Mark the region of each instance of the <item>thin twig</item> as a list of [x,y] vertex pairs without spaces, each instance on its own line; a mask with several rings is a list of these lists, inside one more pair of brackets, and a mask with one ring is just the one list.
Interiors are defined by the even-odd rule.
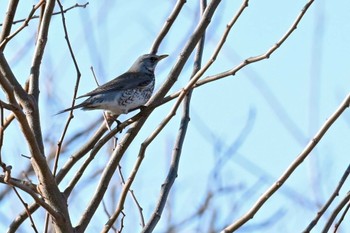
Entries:
[[130,190],[131,185],[133,180],[134,180],[136,173],[141,163],[139,157],[138,158],[127,181],[125,182],[124,178],[121,172],[121,166],[118,166],[118,171],[121,178],[123,184],[123,188],[120,195],[118,203],[116,209],[113,214],[106,223],[101,233],[107,233],[111,229],[121,213],[123,213],[124,205],[127,194],[130,191],[135,202],[138,208],[141,220],[141,224],[143,228],[145,224],[144,221],[144,217],[142,213],[142,208],[135,197],[134,196],[132,190]]
[[210,76],[204,79],[197,82],[195,86],[199,86],[204,84],[210,82],[229,76],[234,75],[240,70],[244,67],[252,63],[254,63],[262,60],[267,59],[280,47],[293,32],[297,27],[299,23],[307,11],[314,1],[315,0],[309,0],[304,6],[300,13],[295,20],[290,28],[275,45],[274,45],[265,53],[261,55],[253,57],[251,57],[245,60],[233,69],[226,71],[216,75]]
[[333,124],[345,110],[349,106],[350,100],[350,93],[344,100],[338,108],[328,119],[325,123],[316,134],[312,140],[308,144],[295,160],[290,165],[276,182],[263,194],[260,197],[257,201],[247,213],[235,222],[230,225],[223,230],[223,233],[227,233],[235,231],[251,219],[252,219],[257,212],[264,204],[284,183],[317,145],[324,135]]
[[29,210],[28,209],[28,205],[22,198],[15,187],[13,187],[13,189],[19,199],[23,205],[27,213],[31,223],[32,229],[33,227],[34,232],[38,233],[38,231],[34,221]]
[[[74,8],[86,8],[89,3],[89,2],[84,3],[86,4],[78,4],[78,3],[74,5],[63,10],[63,13],[65,13]],[[13,21],[10,23],[15,24],[26,21],[28,18],[24,19],[22,19]],[[33,19],[37,19],[41,17],[37,15],[33,15],[30,19],[30,20]],[[51,15],[56,15],[61,14],[61,11],[57,12],[55,12]],[[5,22],[4,24],[0,23],[0,27],[1,26],[5,25]],[[15,0],[17,1],[19,0]]]
[[[96,144],[98,141],[106,131],[107,129],[104,123],[102,123],[100,127],[95,133],[92,137],[77,153],[70,157],[70,160],[65,163],[67,164],[65,164],[57,175],[57,179],[59,183],[70,170],[76,162],[80,160],[87,152],[93,148],[96,148]],[[64,193],[67,198],[71,193],[75,186],[82,176],[84,172],[88,166],[94,158],[98,151],[99,150],[92,150],[82,165],[74,175],[74,176],[68,185],[65,189]]]
[[165,24],[164,24],[162,29],[154,42],[151,49],[151,54],[157,54],[158,49],[160,45],[160,44],[168,33],[172,25],[183,7],[183,6],[186,2],[186,0],[178,0],[172,12],[167,19]]
[[116,232],[121,233],[124,227],[124,220],[125,216],[126,216],[124,212],[122,212],[122,217],[120,223],[120,227],[118,231]]
[[91,65],[90,69],[93,75],[95,82],[97,86],[100,86],[96,75],[94,71],[93,65],[92,67]]
[[[339,213],[344,207],[344,206],[348,204],[349,206],[350,197],[350,193],[349,191],[346,195],[336,207],[329,218],[324,227],[322,231],[322,233],[327,233],[331,227],[336,217]],[[347,211],[346,209],[345,213]]]
[[302,232],[304,233],[309,233],[323,215],[328,208],[334,200],[339,194],[339,192],[341,188],[346,180],[350,173],[350,165],[348,165],[348,166],[342,177],[333,193],[332,194],[325,204],[318,212],[316,216],[310,223],[307,228]]
[[[134,194],[134,190],[130,189],[130,187],[127,188],[127,189],[130,193],[132,197],[133,201],[134,201],[139,213],[141,222],[141,226],[144,227],[145,225],[145,223],[143,213],[142,214],[143,209],[140,204],[136,197],[135,192]],[[126,183],[123,175],[121,170],[121,166],[119,164],[118,168],[118,172],[119,174],[123,185],[125,186],[125,182]]]
[[[60,1],[61,0],[57,0],[57,2],[59,6],[61,14],[62,24],[64,31],[65,38],[72,60],[73,61],[76,72],[76,82],[73,96],[72,105],[73,106],[74,106],[75,100],[77,93],[80,81],[81,73],[70,41],[65,19],[63,7]],[[53,175],[56,176],[58,161],[63,141],[67,132],[70,123],[73,118],[73,116],[72,111],[71,111],[64,128],[62,132],[62,134],[57,144],[57,148],[54,162]]]
[[348,202],[345,209],[344,210],[344,211],[339,220],[335,225],[334,232],[335,233],[339,232],[338,231],[339,226],[340,226],[344,219],[346,214],[348,213],[350,207],[350,203]]
[[105,202],[103,200],[102,203],[104,211],[109,219],[110,215],[111,216],[108,210]]

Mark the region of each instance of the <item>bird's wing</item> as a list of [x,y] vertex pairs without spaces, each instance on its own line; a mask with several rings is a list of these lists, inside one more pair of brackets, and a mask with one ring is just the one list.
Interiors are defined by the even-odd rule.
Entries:
[[127,72],[108,82],[85,94],[78,97],[77,98],[92,96],[107,92],[114,91],[126,90],[127,89],[146,86],[151,82],[153,77],[139,72]]

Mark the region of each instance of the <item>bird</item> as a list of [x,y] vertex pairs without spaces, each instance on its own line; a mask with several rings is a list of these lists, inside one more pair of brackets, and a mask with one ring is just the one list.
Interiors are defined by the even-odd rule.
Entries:
[[154,70],[159,61],[168,56],[169,55],[165,55],[146,54],[139,57],[129,69],[129,70],[112,80],[83,95],[76,98],[77,99],[85,97],[89,97],[81,103],[72,107],[62,110],[56,114],[59,114],[80,108],[83,110],[93,110],[98,109],[106,111],[110,116],[117,117],[122,114],[126,114],[143,106],[150,98],[153,92],[155,84],[155,77]]

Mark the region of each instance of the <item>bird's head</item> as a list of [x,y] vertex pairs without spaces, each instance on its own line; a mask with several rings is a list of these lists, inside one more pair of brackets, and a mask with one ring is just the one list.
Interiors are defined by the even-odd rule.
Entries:
[[146,54],[139,57],[132,66],[129,71],[138,72],[140,72],[153,73],[156,66],[158,62],[168,56],[169,55],[158,55],[150,54]]

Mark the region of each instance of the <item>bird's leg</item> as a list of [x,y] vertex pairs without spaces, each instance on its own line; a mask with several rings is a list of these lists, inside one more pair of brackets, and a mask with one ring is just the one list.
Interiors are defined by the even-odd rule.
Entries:
[[[118,129],[121,123],[117,118],[119,116],[110,116],[114,118],[113,120],[117,123],[117,127]],[[115,136],[114,137],[114,143],[113,148],[115,149],[117,145],[118,138]],[[123,130],[120,130],[120,134],[122,131]]]
[[[117,119],[113,120],[117,123],[117,129],[119,127],[122,122]],[[122,128],[121,131],[119,132],[122,132]]]
[[105,112],[103,112],[103,115],[106,126],[109,131],[111,131],[110,124],[108,118],[109,117],[107,113]]
[[[108,128],[111,132],[110,126],[113,122],[113,121],[117,123],[117,127],[118,129],[121,124],[121,122],[117,119],[119,116],[120,115],[116,115],[106,112],[104,112],[104,117]],[[114,134],[114,148],[115,148],[117,144],[118,139]],[[120,129],[120,134],[122,131],[122,129]]]

